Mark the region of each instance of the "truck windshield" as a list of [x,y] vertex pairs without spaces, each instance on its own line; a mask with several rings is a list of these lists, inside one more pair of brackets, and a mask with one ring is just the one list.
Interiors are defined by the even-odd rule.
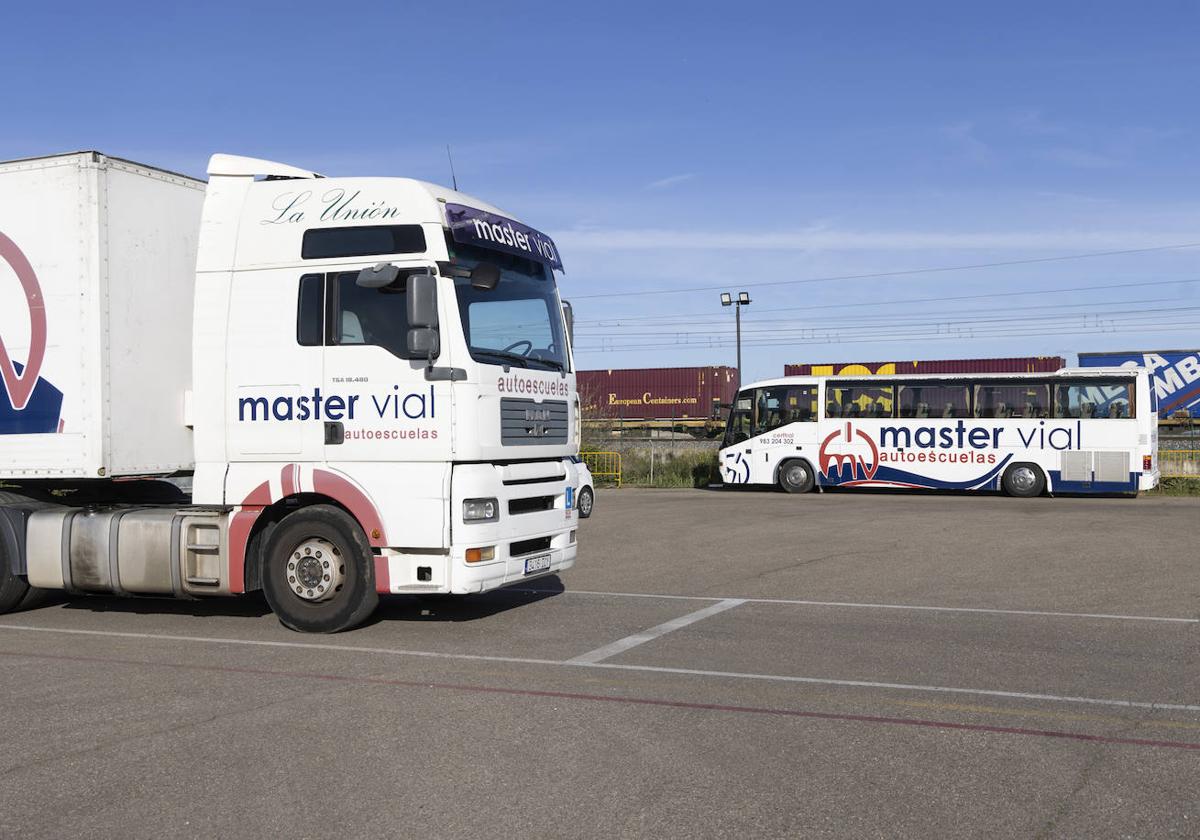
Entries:
[[553,272],[542,263],[490,250],[451,242],[454,266],[472,268],[484,261],[499,265],[502,279],[494,290],[484,290],[473,288],[468,278],[456,278],[455,283],[462,325],[472,357],[482,363],[561,371],[568,369],[561,308]]

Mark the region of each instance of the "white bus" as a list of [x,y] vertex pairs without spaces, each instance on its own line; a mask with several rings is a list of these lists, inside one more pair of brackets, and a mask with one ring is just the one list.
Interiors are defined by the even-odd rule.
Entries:
[[731,409],[720,455],[721,474],[726,485],[776,485],[789,492],[806,492],[816,487],[868,487],[928,489],[1002,490],[1012,496],[1036,496],[1046,493],[1116,493],[1133,495],[1158,485],[1156,396],[1145,371],[1120,368],[1064,369],[1052,374],[985,374],[848,377],[788,377],[754,383],[740,390]]

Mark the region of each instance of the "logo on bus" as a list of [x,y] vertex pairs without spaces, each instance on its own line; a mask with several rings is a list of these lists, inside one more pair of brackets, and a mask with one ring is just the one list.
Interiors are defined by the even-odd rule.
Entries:
[[[837,477],[842,480],[871,480],[877,471],[880,461],[879,452],[876,442],[866,433],[848,421],[826,437],[820,447],[818,460],[821,473],[830,478]],[[845,466],[849,466],[850,476],[842,476]]]

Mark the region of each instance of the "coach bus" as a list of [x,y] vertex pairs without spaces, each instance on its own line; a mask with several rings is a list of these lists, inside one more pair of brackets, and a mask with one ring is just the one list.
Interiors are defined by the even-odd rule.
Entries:
[[1156,396],[1144,369],[1088,368],[1037,374],[987,374],[848,377],[787,377],[754,383],[740,390],[730,411],[720,455],[720,470],[725,485],[773,485],[797,494],[821,487],[1001,490],[1012,496],[1030,497],[1048,493],[1097,493],[1133,495],[1158,485]]

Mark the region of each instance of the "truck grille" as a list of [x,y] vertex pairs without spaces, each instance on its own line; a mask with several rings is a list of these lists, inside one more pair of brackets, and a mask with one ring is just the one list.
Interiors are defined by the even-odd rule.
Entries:
[[502,445],[534,445],[565,444],[568,440],[568,404],[564,401],[544,401],[540,403],[530,399],[501,398]]

